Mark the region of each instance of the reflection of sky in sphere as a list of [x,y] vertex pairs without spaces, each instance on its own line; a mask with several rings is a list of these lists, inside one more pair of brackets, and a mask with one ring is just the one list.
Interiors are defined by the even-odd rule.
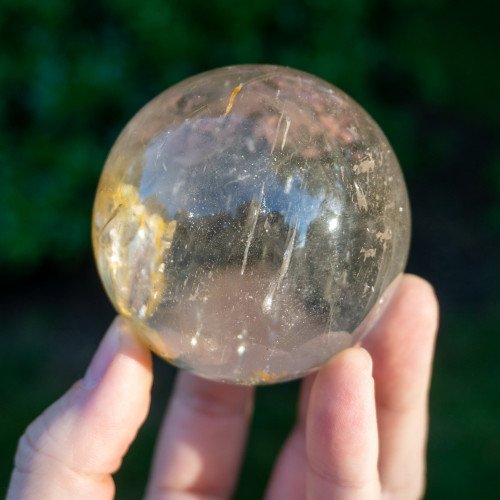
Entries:
[[[252,152],[245,148],[242,139],[235,134],[225,137],[218,144],[216,133],[204,135],[192,129],[191,123],[184,123],[177,128],[158,135],[144,152],[144,168],[140,186],[140,195],[143,200],[153,196],[167,209],[169,217],[175,217],[180,209],[194,217],[212,215],[226,212],[235,217],[242,204],[254,200],[261,203],[260,213],[278,212],[284,215],[286,224],[297,228],[296,246],[304,245],[308,225],[319,215],[327,193],[323,191],[313,196],[305,189],[303,177],[300,171],[296,171],[285,179],[279,179],[268,152],[257,149]],[[330,222],[328,228],[333,232],[337,225]],[[339,212],[329,207],[328,212]]]

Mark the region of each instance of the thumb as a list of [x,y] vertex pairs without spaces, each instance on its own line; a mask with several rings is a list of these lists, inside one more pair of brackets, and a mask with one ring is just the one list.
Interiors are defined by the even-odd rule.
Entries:
[[90,498],[109,499],[114,497],[114,483],[111,476],[120,466],[122,459],[148,412],[152,379],[150,353],[134,336],[124,319],[118,317],[111,326],[101,343],[83,379],[79,381],[60,399],[51,406],[29,426],[20,440],[15,460],[15,468],[11,478],[7,499],[85,499]]

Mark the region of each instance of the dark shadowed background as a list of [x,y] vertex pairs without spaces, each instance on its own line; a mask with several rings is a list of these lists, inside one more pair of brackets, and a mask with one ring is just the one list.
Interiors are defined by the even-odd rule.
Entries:
[[[497,498],[500,487],[500,337],[499,333],[500,181],[499,3],[495,0],[372,0],[246,0],[137,1],[133,0],[0,0],[0,316],[0,494],[5,493],[17,440],[29,422],[82,375],[99,340],[114,314],[98,281],[92,259],[89,234],[93,196],[105,157],[121,128],[142,105],[171,84],[206,69],[237,63],[269,63],[287,65],[311,72],[341,87],[362,104],[382,127],[398,155],[407,179],[414,216],[413,243],[408,269],[433,282],[443,307],[432,392],[427,499]],[[293,420],[297,382],[259,389],[250,442],[236,499],[260,498],[271,463]],[[141,497],[157,430],[175,370],[157,360],[152,412],[117,477],[117,498],[135,499]]]

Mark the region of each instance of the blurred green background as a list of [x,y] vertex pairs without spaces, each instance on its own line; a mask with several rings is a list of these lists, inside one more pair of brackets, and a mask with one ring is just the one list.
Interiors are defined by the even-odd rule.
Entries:
[[[270,63],[293,66],[329,80],[357,99],[382,126],[398,155],[408,181],[414,216],[413,244],[408,269],[429,279],[436,287],[443,309],[432,390],[427,499],[497,498],[500,487],[500,368],[498,363],[500,310],[497,289],[500,282],[500,178],[499,5],[497,1],[407,0],[247,0],[182,1],[136,0],[0,0],[0,280],[2,331],[0,338],[0,496],[6,490],[17,439],[31,420],[81,376],[113,312],[98,281],[92,262],[89,233],[93,195],[106,154],[121,128],[142,105],[169,85],[203,70],[234,63]],[[260,499],[272,461],[293,420],[296,382],[258,390],[256,412],[237,499]],[[157,361],[152,413],[117,476],[117,498],[141,498],[153,444],[175,370]]]

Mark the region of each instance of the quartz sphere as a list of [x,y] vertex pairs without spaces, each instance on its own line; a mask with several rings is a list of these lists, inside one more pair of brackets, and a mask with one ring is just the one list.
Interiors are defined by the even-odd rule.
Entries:
[[409,249],[410,217],[406,187],[395,154],[377,124],[356,102],[332,85],[309,74],[284,67],[261,65],[224,67],[188,79],[166,90],[140,110],[120,134],[106,161],[95,199],[92,236],[97,266],[105,288],[117,311],[135,324],[136,331],[157,354],[176,365],[215,380],[245,384],[267,383],[300,377],[324,364],[334,353],[358,341],[378,317],[388,287],[403,270]]

